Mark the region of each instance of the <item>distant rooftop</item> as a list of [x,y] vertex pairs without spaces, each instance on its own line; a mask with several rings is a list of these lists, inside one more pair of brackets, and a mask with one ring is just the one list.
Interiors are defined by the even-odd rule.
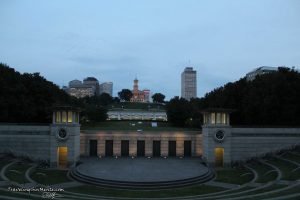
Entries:
[[194,71],[193,68],[194,67],[186,67],[184,71]]
[[251,81],[255,79],[257,75],[261,75],[262,74],[274,72],[278,71],[278,67],[262,66],[257,68],[256,68],[253,70],[247,73],[246,76],[247,81]]
[[278,69],[278,67],[263,66],[260,67],[256,68],[252,71],[266,70],[269,71],[277,71]]
[[88,77],[83,80],[85,81],[99,81],[94,77]]

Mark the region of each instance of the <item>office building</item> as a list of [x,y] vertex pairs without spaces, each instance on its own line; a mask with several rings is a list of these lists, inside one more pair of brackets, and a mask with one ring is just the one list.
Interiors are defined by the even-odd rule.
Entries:
[[196,71],[192,69],[194,68],[192,67],[186,67],[184,71],[182,72],[181,77],[181,97],[187,99],[185,100],[189,100],[192,98],[196,98],[197,96],[197,82]]
[[99,94],[99,83],[97,79],[93,77],[88,77],[83,80],[84,81],[76,80],[76,79],[69,82],[69,86],[67,87],[63,87],[63,90],[67,92],[69,95],[74,96],[77,98],[82,98],[88,96],[90,97]]
[[99,94],[106,93],[110,95],[111,97],[113,94],[113,83],[111,82],[103,82],[105,83],[101,83],[100,86],[100,90]]
[[257,68],[256,68],[248,73],[246,75],[246,79],[247,81],[251,81],[255,79],[256,77],[256,76],[268,73],[270,73],[278,71],[278,68],[276,67],[262,66]]

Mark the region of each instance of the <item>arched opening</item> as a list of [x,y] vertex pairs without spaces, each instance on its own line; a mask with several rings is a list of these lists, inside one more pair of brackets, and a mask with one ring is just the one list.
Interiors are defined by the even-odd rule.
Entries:
[[58,147],[57,151],[58,157],[58,167],[61,168],[67,168],[68,158],[67,160],[68,148],[66,147]]
[[219,148],[215,148],[215,166],[218,167],[223,167],[223,162],[224,152],[224,148],[217,147]]

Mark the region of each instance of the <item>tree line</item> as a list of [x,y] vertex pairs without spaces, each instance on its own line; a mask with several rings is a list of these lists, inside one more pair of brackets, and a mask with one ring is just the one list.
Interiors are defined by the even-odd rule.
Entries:
[[0,122],[17,123],[51,123],[53,107],[58,106],[65,106],[65,105],[77,107],[81,108],[81,122],[92,121],[102,121],[107,119],[107,109],[104,107],[108,104],[111,103],[112,99],[108,94],[104,93],[99,96],[91,97],[87,97],[80,99],[71,96],[50,81],[48,81],[38,73],[20,73],[11,68],[7,64],[0,63]]
[[[300,125],[300,73],[292,69],[282,67],[277,70],[279,71],[257,76],[253,81],[247,81],[245,77],[235,82],[231,82],[208,93],[202,98],[196,98],[189,101],[182,98],[176,97],[167,102],[164,101],[165,97],[162,93],[157,93],[152,96],[153,101],[159,103],[166,102],[166,110],[169,122],[176,126],[201,127],[202,119],[201,111],[207,108],[227,108],[236,110],[231,115],[231,125],[252,125],[295,126]],[[87,97],[79,99],[68,95],[65,91],[61,90],[58,86],[47,80],[38,73],[19,73],[5,64],[0,63],[0,122],[24,123],[28,122],[41,123],[50,123],[51,121],[53,106],[69,105],[81,108],[81,116],[82,122],[97,121],[103,121],[107,119],[107,108],[111,103],[121,101],[119,100],[129,101],[132,96],[132,92],[128,89],[124,89],[118,93],[119,97],[112,98],[109,94],[104,93],[99,96]]]
[[[81,123],[104,121],[107,119],[107,107],[114,102],[120,102],[120,100],[129,101],[132,96],[132,92],[128,89],[124,89],[119,92],[119,97],[111,97],[108,93],[103,93],[98,96],[86,97],[78,99],[69,95],[58,86],[47,80],[38,73],[20,73],[11,68],[7,64],[0,63],[0,122],[17,123],[51,123],[53,107],[58,106],[63,106],[65,105],[77,107],[81,109]],[[156,102],[163,102],[165,97],[163,94],[157,93],[153,95],[153,100]]]
[[231,124],[234,125],[269,126],[300,126],[300,73],[292,69],[281,67],[275,72],[259,75],[252,81],[248,81],[244,78],[232,83],[228,83],[221,87],[215,89],[207,94],[202,98],[196,98],[189,101],[178,97],[171,99],[167,104],[166,109],[167,107],[168,120],[176,126],[200,126],[202,121],[201,110],[208,108],[227,108],[236,110],[231,115]]

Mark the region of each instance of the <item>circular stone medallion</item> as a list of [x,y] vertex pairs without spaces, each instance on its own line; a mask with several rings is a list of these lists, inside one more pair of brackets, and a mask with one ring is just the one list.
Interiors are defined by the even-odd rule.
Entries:
[[225,137],[225,132],[222,130],[217,130],[215,133],[214,137],[217,142],[223,142]]
[[64,128],[60,128],[57,133],[57,138],[60,140],[66,140],[68,138],[68,134],[66,129]]

